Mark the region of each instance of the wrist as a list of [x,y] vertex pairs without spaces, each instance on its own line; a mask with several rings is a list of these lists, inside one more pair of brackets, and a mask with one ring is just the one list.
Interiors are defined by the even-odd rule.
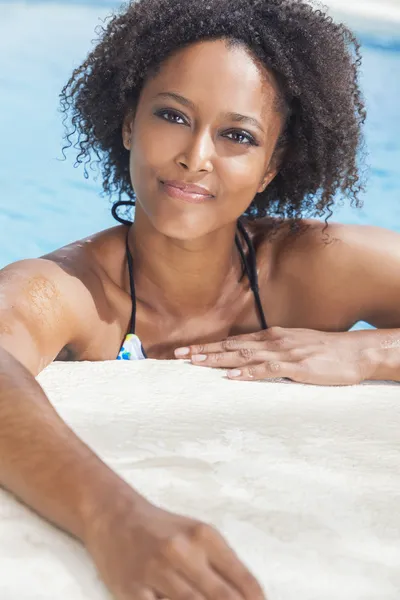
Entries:
[[362,364],[363,380],[378,381],[400,381],[400,348],[369,347],[361,351],[362,357]]
[[400,357],[399,330],[381,330],[362,330],[349,332],[355,344],[353,348],[357,352],[360,368],[361,380],[400,381]]
[[83,496],[80,507],[81,529],[82,533],[81,540],[87,547],[90,543],[90,540],[97,535],[98,531],[115,519],[127,510],[139,513],[146,506],[151,504],[146,498],[138,493],[127,483],[113,471],[99,460],[99,467],[90,482]]
[[375,348],[369,349],[364,353],[367,355],[369,364],[367,369],[368,375],[366,379],[378,381],[400,381],[400,348],[384,348]]

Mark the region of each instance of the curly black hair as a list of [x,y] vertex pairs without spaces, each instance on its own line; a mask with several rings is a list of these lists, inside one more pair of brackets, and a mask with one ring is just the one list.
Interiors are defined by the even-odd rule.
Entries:
[[[122,124],[127,111],[134,109],[146,79],[158,71],[164,60],[177,50],[200,40],[226,39],[230,43],[245,45],[257,62],[273,72],[276,76],[287,111],[286,124],[277,147],[282,148],[284,153],[279,173],[264,191],[256,195],[244,215],[251,219],[274,215],[280,221],[290,219],[296,223],[307,217],[331,216],[335,198],[344,195],[358,208],[362,203],[359,196],[364,187],[360,171],[363,141],[362,126],[365,120],[366,112],[358,81],[361,59],[359,42],[343,23],[336,23],[323,11],[302,0],[160,0],[138,0],[124,5],[104,25],[97,28],[99,38],[83,64],[75,70],[60,95],[65,125],[70,114],[72,129],[67,128],[65,149],[72,146],[71,138],[78,134],[74,147],[79,150],[75,165],[84,163],[84,175],[88,177],[86,166],[95,162],[101,169],[104,193],[111,197],[117,194],[118,204],[136,201],[129,174],[129,153],[122,144]],[[92,151],[98,160],[93,161]]]

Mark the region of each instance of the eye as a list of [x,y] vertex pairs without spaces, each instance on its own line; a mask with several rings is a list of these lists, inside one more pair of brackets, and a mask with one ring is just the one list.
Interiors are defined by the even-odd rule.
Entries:
[[235,131],[228,132],[227,136],[228,135],[238,136],[239,138],[247,140],[248,141],[243,142],[237,139],[238,138],[231,140],[240,144],[241,145],[252,145],[257,146],[258,144],[254,138],[254,137],[247,133],[247,132],[239,130],[233,130]]
[[174,111],[170,109],[164,109],[162,110],[156,111],[154,114],[167,121],[171,123],[175,123],[180,124],[176,119],[181,119],[185,124],[185,121],[181,114],[176,111]]
[[[182,124],[187,124],[187,122],[183,116],[178,112],[174,110],[170,109],[162,109],[154,112],[155,115],[164,120],[171,123]],[[250,145],[257,146],[259,145],[255,139],[252,135],[244,131],[240,130],[234,130],[227,133],[227,136],[230,135],[236,136],[241,139],[237,139],[227,138],[241,145]]]

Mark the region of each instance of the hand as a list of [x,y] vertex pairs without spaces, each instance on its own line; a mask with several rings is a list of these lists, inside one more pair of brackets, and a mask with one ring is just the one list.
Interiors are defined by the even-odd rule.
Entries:
[[275,327],[267,330],[250,334],[230,337],[223,341],[209,344],[191,346],[187,348],[180,348],[175,351],[176,358],[188,358],[196,365],[220,368],[229,368],[228,378],[240,380],[259,380],[281,378],[287,378],[297,382],[321,385],[353,385],[370,378],[374,368],[373,351],[365,341],[370,338],[364,334],[369,332],[357,331],[341,333],[329,333],[306,329],[294,329]]
[[191,518],[168,512],[147,502],[142,503],[138,506],[131,488],[123,486],[122,490],[118,489],[113,491],[114,502],[108,503],[109,507],[90,520],[85,542],[104,581],[117,600],[153,600],[166,597],[171,600],[266,600],[261,587],[214,527]]

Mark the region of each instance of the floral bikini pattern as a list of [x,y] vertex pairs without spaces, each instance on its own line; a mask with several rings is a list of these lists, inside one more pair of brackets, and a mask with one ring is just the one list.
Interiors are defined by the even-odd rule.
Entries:
[[117,357],[117,360],[142,360],[146,358],[141,342],[137,335],[131,333],[126,336],[123,344]]

